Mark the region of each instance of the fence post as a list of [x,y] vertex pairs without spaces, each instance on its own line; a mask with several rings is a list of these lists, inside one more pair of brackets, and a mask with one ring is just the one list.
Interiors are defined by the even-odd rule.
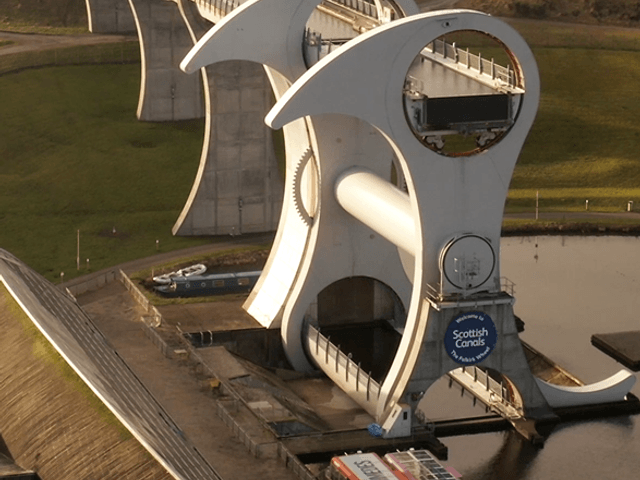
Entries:
[[350,362],[351,356],[351,354],[350,353],[346,360],[345,377],[345,381],[348,382]]
[[327,338],[326,336],[326,340],[325,359],[325,363],[328,364],[329,347],[330,343],[330,334]]

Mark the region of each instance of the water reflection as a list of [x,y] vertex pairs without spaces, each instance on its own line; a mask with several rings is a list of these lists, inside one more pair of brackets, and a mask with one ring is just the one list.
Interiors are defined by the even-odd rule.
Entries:
[[[592,346],[590,340],[591,334],[639,330],[640,326],[640,240],[635,237],[525,237],[502,239],[501,273],[516,284],[516,299],[515,312],[526,322],[522,338],[587,383],[599,381],[617,372],[622,366]],[[449,448],[449,463],[461,472],[465,480],[548,480],[577,478],[607,480],[638,477],[637,467],[640,456],[640,435],[639,416],[620,416],[608,418],[566,423],[556,426],[548,436],[543,449],[537,449],[512,432],[494,433],[441,439]],[[440,391],[434,388],[434,397],[449,391],[442,385]],[[640,396],[640,385],[636,384],[632,392]],[[445,400],[441,400],[438,410],[444,408]]]
[[472,478],[476,480],[519,479],[526,478],[526,474],[533,460],[541,450],[527,442],[514,432],[510,431],[505,433],[505,439],[500,449],[496,453],[486,464],[474,471],[469,472],[464,478]]

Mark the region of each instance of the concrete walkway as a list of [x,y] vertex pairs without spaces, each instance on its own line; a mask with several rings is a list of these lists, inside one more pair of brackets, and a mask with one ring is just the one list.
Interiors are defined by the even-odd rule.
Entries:
[[141,312],[121,282],[114,282],[99,290],[79,296],[78,300],[83,309],[140,380],[168,413],[189,440],[224,480],[291,480],[298,478],[275,458],[255,458],[217,415],[215,397],[207,387],[205,378],[200,378],[187,361],[171,360],[166,358],[144,335],[140,325]]
[[[636,212],[593,212],[586,211],[582,212],[539,212],[539,220],[550,220],[583,221],[590,221],[596,223],[600,221],[631,220],[640,222],[640,213]],[[529,212],[525,213],[505,214],[504,219],[512,219],[535,220],[535,212]]]

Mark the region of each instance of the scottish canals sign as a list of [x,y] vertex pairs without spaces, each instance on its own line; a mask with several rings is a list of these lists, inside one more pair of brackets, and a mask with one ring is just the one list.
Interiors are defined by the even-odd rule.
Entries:
[[450,357],[456,362],[462,365],[473,365],[479,363],[491,354],[497,342],[497,332],[493,321],[490,316],[483,312],[469,312],[458,315],[454,318],[449,325],[445,334],[444,341],[445,347]]

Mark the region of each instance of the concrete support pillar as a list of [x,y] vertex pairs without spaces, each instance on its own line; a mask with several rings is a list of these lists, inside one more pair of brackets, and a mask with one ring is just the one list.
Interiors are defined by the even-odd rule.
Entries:
[[90,32],[103,34],[108,33],[132,33],[136,32],[136,27],[133,15],[128,0],[85,0],[86,4],[88,21],[88,28]]
[[[199,170],[187,202],[173,229],[174,235],[213,235],[250,233],[276,230],[281,211],[284,187],[274,151],[271,129],[264,125],[263,118],[273,104],[273,95],[263,67],[254,63],[239,61],[231,61],[209,66],[201,70],[201,77],[205,86],[204,97],[206,120],[204,141]],[[177,4],[191,35],[193,45],[204,35],[211,25],[203,20],[193,3],[189,1],[182,1]]]
[[141,121],[173,121],[200,118],[204,116],[204,111],[201,80],[197,75],[190,76],[179,70],[179,64],[193,44],[190,36],[176,4],[163,0],[129,0],[134,16],[139,36],[142,62],[141,85],[137,116]]

